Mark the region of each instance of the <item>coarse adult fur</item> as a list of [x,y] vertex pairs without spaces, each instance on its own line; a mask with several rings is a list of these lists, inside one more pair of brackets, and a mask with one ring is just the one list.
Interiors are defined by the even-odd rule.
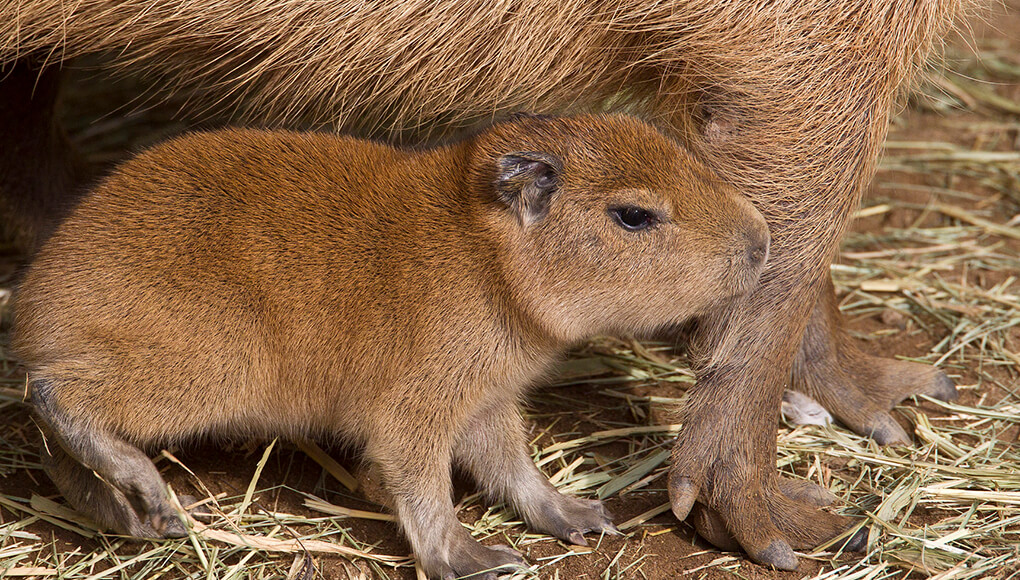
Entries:
[[568,346],[600,333],[643,334],[710,313],[753,289],[767,258],[769,237],[765,220],[749,202],[654,128],[628,117],[584,116],[564,119],[517,117],[464,141],[432,150],[410,151],[335,135],[235,130],[176,138],[122,165],[82,200],[42,249],[20,288],[12,348],[27,367],[35,407],[54,438],[44,450],[52,479],[77,508],[118,532],[147,537],[184,534],[157,471],[142,450],[208,435],[331,436],[360,442],[379,467],[397,515],[424,570],[432,577],[461,577],[521,562],[516,553],[480,546],[461,525],[451,502],[450,461],[464,467],[494,499],[512,503],[532,527],[576,544],[587,531],[616,532],[599,502],[561,496],[531,462],[516,401]]
[[[673,457],[671,492],[676,516],[685,517],[697,499],[709,510],[698,517],[731,534],[754,559],[788,569],[797,566],[791,547],[810,547],[840,531],[798,494],[784,494],[774,467],[775,427],[781,394],[794,370],[792,385],[824,403],[837,420],[884,443],[907,443],[909,436],[887,412],[894,403],[915,392],[951,398],[955,387],[943,373],[924,365],[874,358],[863,353],[846,336],[825,277],[838,241],[872,173],[895,95],[945,32],[965,0],[835,0],[760,2],[589,0],[510,2],[414,0],[378,3],[331,2],[87,1],[71,5],[56,0],[10,3],[0,17],[0,63],[51,68],[81,54],[105,53],[112,67],[158,76],[165,86],[195,89],[195,107],[235,107],[241,116],[276,123],[303,121],[412,138],[479,123],[505,110],[626,109],[646,115],[682,135],[696,155],[748,196],[766,217],[773,239],[772,256],[758,290],[727,316],[700,326],[694,340],[699,381],[684,412],[685,424]],[[66,149],[57,132],[36,132],[54,137],[6,158],[12,174],[43,164]],[[10,185],[0,183],[1,195],[21,200],[30,176]],[[25,211],[36,220],[23,229],[31,240],[45,230],[38,211]]]

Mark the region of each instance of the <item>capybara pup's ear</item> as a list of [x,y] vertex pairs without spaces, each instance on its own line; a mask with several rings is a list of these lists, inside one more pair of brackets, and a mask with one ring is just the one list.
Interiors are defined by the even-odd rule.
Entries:
[[523,226],[527,226],[541,219],[546,213],[550,198],[559,186],[559,178],[562,171],[562,162],[555,156],[549,153],[525,151],[502,155],[497,161],[498,174],[497,191],[500,200],[510,208]]

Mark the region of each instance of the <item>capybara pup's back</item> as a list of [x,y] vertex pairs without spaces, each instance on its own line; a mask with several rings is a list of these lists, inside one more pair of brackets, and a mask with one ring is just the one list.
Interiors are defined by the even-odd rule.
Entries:
[[142,450],[201,436],[337,436],[361,444],[379,469],[401,525],[425,570],[435,578],[471,574],[520,562],[513,551],[486,548],[474,541],[456,518],[450,498],[450,462],[463,466],[493,498],[509,501],[533,528],[576,543],[585,532],[614,530],[600,503],[560,495],[530,461],[516,400],[569,345],[598,333],[643,333],[711,311],[754,287],[767,255],[768,233],[763,219],[741,195],[714,178],[676,143],[640,121],[623,116],[538,117],[518,116],[462,141],[431,150],[413,151],[332,135],[236,130],[186,136],[156,147],[119,167],[81,202],[41,251],[25,278],[17,300],[14,350],[28,369],[33,403],[52,434],[48,472],[70,501],[105,526],[135,536],[172,536],[184,533],[160,476]]

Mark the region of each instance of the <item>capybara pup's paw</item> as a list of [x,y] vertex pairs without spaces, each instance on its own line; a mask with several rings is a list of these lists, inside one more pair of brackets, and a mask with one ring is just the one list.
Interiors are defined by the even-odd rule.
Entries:
[[499,575],[509,573],[526,565],[525,561],[519,552],[507,546],[500,545],[487,547],[480,544],[473,540],[469,540],[452,546],[450,560],[440,571],[440,577],[444,580],[462,579],[479,580],[495,580]]
[[616,535],[621,534],[612,522],[612,518],[603,505],[601,501],[577,498],[557,493],[558,499],[555,504],[544,510],[540,516],[532,518],[530,525],[535,529],[549,534],[571,544],[578,545],[588,545],[583,535],[589,532],[606,533]]

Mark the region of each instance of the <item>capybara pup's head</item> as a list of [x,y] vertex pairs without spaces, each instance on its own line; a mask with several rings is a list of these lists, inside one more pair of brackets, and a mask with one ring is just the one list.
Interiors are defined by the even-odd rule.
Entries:
[[576,338],[593,333],[642,333],[704,313],[754,288],[768,255],[769,235],[763,216],[738,192],[718,178],[676,142],[650,126],[631,117],[618,116],[558,118],[518,116],[493,128],[478,138],[473,177],[477,187],[493,186],[499,207],[489,215],[489,224],[502,246],[500,270],[532,312],[559,336]]

